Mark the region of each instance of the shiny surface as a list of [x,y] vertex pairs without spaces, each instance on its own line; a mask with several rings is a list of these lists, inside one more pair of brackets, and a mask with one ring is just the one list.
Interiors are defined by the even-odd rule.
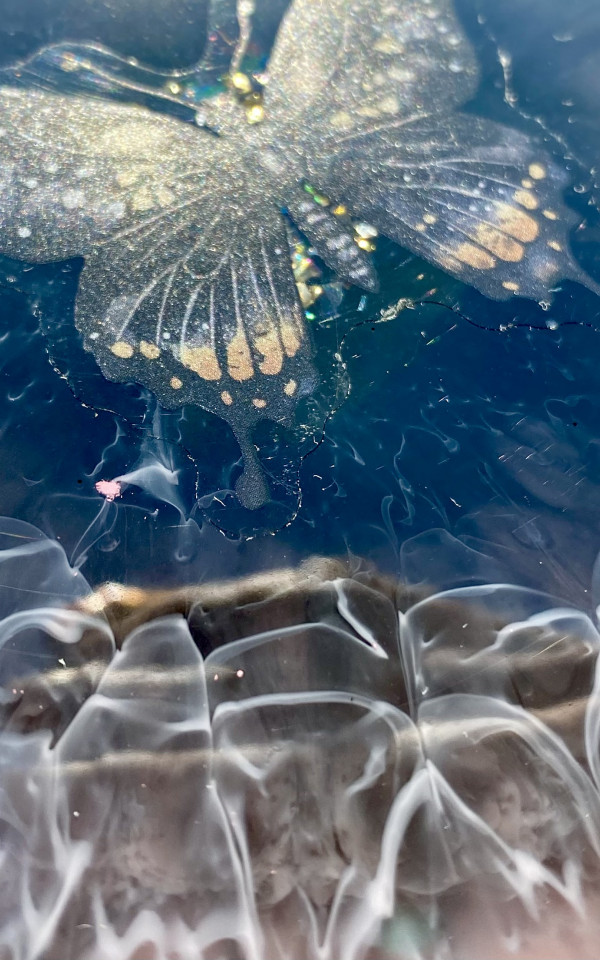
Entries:
[[[400,230],[392,186],[399,174],[378,170],[382,157],[413,158],[418,174],[403,194],[424,244],[440,229],[439,202],[468,177],[453,155],[452,130],[467,138],[488,132],[526,152],[527,174],[520,172],[505,241],[486,228],[460,254],[489,264],[490,244],[513,258],[478,272],[479,284],[532,283],[549,241],[569,241],[575,260],[598,277],[598,198],[600,9],[588,0],[456,0],[455,18],[480,80],[470,99],[406,145],[388,131],[378,145],[361,133],[362,167],[337,134],[333,151],[305,150],[313,183],[288,191],[287,208],[304,231],[313,224],[328,262],[295,230],[290,231],[292,268],[318,371],[312,394],[299,397],[301,381],[273,373],[298,421],[295,429],[272,423],[252,392],[253,451],[269,483],[269,502],[255,511],[242,508],[233,491],[242,471],[239,447],[227,423],[195,403],[165,411],[147,388],[106,380],[72,324],[81,260],[36,265],[0,257],[0,508],[14,519],[0,519],[0,960],[594,960],[598,958],[600,742],[598,655],[600,463],[599,298],[582,284],[557,282],[539,305],[504,288],[500,301],[388,240],[372,221],[351,217],[343,198],[370,206]],[[7,64],[51,41],[11,78],[11,89],[81,100],[163,121],[204,138],[189,121],[211,103],[228,104],[255,138],[269,125],[271,91],[264,75],[286,3],[258,0],[247,45],[232,3],[197,4],[198,23],[176,42],[187,0],[126,0],[79,4],[58,0],[19,0],[19,7],[0,2],[0,55]],[[365,290],[342,282],[346,233],[367,272]],[[329,108],[317,62],[302,80],[314,93],[319,125]],[[436,105],[475,81],[469,71],[438,91]],[[144,336],[135,357],[152,369],[159,346]],[[543,216],[544,203],[553,189],[563,206],[560,221]],[[242,391],[256,376],[216,395],[229,411]],[[226,84],[208,62],[229,62],[241,58]],[[304,55],[327,45],[307,12],[312,31]],[[191,353],[187,362],[216,373],[212,355]],[[207,11],[220,22],[204,56]],[[362,64],[345,59],[348,76],[361,76]],[[490,158],[476,138],[476,163]],[[347,23],[352,48],[364,41]],[[228,377],[227,349],[216,360]]]
[[[255,510],[270,497],[252,442],[252,429],[261,418],[287,424],[298,399],[312,393],[316,385],[311,342],[290,264],[289,235],[281,210],[287,210],[325,263],[344,280],[373,291],[377,281],[365,247],[353,230],[352,220],[373,224],[380,232],[494,298],[528,297],[549,302],[557,279],[572,278],[595,289],[568,251],[568,233],[575,220],[560,197],[568,178],[538,142],[516,130],[457,110],[476,92],[478,73],[474,54],[450,3],[418,1],[314,3],[295,0],[282,20],[268,65],[264,95],[242,85],[205,99],[196,114],[197,127],[143,108],[75,95],[67,96],[26,85],[36,75],[35,60],[7,78],[26,83],[3,87],[0,192],[1,253],[33,263],[82,255],[86,260],[77,295],[76,324],[107,378],[144,384],[167,409],[193,402],[229,421],[240,443],[247,468],[235,487],[242,504]],[[67,75],[84,74],[110,76],[110,54],[60,47],[41,54]],[[238,4],[238,38],[230,60],[235,69],[243,56],[250,23]],[[180,84],[168,86],[166,105],[179,98]],[[308,183],[326,199],[323,206],[302,186]],[[121,84],[115,60],[113,86]]]
[[[597,667],[600,637],[588,616],[546,595],[501,584],[435,593],[431,586],[412,587],[357,563],[319,559],[240,580],[221,580],[174,591],[146,591],[112,583],[93,593],[71,571],[60,548],[29,525],[0,521],[0,850],[8,867],[0,875],[0,947],[11,960],[260,960],[382,960],[502,960],[515,955],[524,960],[592,960],[597,955],[600,870],[600,783]],[[35,607],[9,589],[15,574],[27,571],[40,585]]]

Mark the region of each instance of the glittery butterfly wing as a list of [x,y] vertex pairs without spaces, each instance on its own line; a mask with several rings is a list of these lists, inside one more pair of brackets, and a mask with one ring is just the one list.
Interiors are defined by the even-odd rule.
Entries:
[[120,56],[99,44],[62,42],[43,48],[18,65],[3,71],[9,82],[41,87],[55,92],[81,94],[138,103],[164,111],[178,106],[192,111],[204,97],[211,95],[222,85],[221,80],[244,56],[250,32],[250,13],[242,0],[211,0],[207,4],[205,51],[201,60],[187,69],[177,69],[166,72],[154,71],[132,59]]
[[309,127],[309,140],[318,136],[329,147],[353,132],[372,130],[391,123],[403,125],[415,117],[436,110],[445,111],[463,103],[476,91],[478,76],[477,65],[471,48],[460,29],[450,0],[294,0],[282,22],[270,61],[266,105]]
[[402,128],[355,136],[351,143],[332,154],[320,182],[357,217],[370,221],[385,235],[496,300],[518,295],[541,301],[550,299],[560,279],[573,279],[600,294],[600,289],[579,267],[569,252],[569,232],[578,218],[565,205],[560,194],[569,181],[564,171],[531,139],[517,130],[476,117],[458,113],[445,117],[429,117]]
[[304,319],[293,278],[285,225],[261,178],[246,169],[243,158],[229,140],[142,108],[3,86],[0,90],[0,253],[34,263],[83,255],[85,259],[76,304],[76,324],[105,375],[114,381],[134,381],[149,387],[167,408],[194,402],[230,421],[246,459],[246,469],[237,489],[241,500],[253,508],[265,500],[266,490],[249,436],[253,425],[260,417],[285,420],[298,395],[311,388],[313,376]]
[[[327,3],[296,1],[284,21],[270,65],[269,103],[293,116],[306,146],[306,175],[319,190],[347,208],[353,218],[366,220],[390,238],[496,299],[519,295],[539,300],[549,297],[558,279],[572,278],[598,292],[597,286],[580,270],[568,251],[568,233],[575,219],[561,199],[567,177],[536,142],[520,132],[456,110],[476,93],[477,69],[472,50],[448,0],[333,0]],[[307,37],[294,60],[291,50],[296,37]]]

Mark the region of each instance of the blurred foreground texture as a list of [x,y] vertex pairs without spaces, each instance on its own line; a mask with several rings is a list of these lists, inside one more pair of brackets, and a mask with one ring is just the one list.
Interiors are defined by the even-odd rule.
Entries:
[[95,593],[69,565],[60,545],[19,521],[3,521],[0,543],[0,956],[5,960],[445,960],[597,958],[600,941],[600,717],[596,670],[600,638],[588,615],[541,593],[493,584],[436,593],[428,586],[411,587],[349,562],[321,559],[247,579],[155,593],[109,583]]

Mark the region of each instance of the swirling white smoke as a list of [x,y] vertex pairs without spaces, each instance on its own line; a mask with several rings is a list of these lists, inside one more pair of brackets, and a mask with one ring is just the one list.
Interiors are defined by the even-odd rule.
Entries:
[[110,588],[93,594],[57,544],[23,522],[2,521],[0,544],[0,956],[4,960],[395,960],[597,957],[600,866],[600,696],[596,675],[600,636],[590,617],[545,595],[509,586],[472,587],[433,593],[324,561],[243,581],[153,595]]

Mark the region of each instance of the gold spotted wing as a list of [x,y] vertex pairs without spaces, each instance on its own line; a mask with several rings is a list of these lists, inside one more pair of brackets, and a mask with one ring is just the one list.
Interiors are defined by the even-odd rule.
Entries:
[[331,153],[316,176],[321,187],[346,205],[354,216],[370,221],[385,235],[496,300],[520,295],[539,301],[552,299],[553,290],[560,279],[573,279],[598,293],[598,287],[579,267],[569,252],[569,233],[578,217],[563,203],[562,192],[569,178],[538,144],[520,131],[476,117],[458,113],[446,117],[432,116],[403,127],[356,136],[351,143]]
[[538,300],[550,298],[557,280],[570,277],[598,292],[599,288],[582,272],[569,253],[568,234],[576,219],[561,197],[568,177],[535,140],[514,129],[457,110],[476,93],[478,73],[475,57],[450,0],[296,0],[285,18],[269,67],[268,103],[292,116],[304,136],[306,176],[323,193],[346,206],[353,217],[370,222],[383,234],[496,299],[520,295]]
[[299,395],[312,389],[313,375],[304,317],[294,282],[285,225],[266,181],[247,165],[234,139],[216,137],[189,124],[136,107],[77,97],[64,97],[40,90],[0,87],[0,253],[34,263],[82,255],[85,259],[76,304],[76,324],[105,375],[113,381],[135,381],[151,389],[166,408],[193,402],[229,420],[246,456],[246,470],[237,491],[247,506],[259,506],[267,494],[250,441],[252,425],[262,417],[285,421]]

